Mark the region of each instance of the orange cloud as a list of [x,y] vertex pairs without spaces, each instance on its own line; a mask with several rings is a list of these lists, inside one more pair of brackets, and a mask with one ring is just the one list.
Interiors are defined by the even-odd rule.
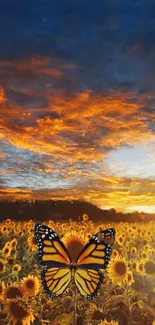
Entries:
[[[50,75],[57,78],[61,77],[63,73],[61,70],[62,68],[63,70],[63,65],[61,64],[59,69],[54,68],[55,62],[52,62],[52,59],[48,57],[42,58],[37,57],[33,57],[27,60],[4,61],[0,61],[0,66],[2,66],[4,68],[13,68],[24,73],[25,71],[28,72],[32,72],[38,75],[38,73],[41,74],[39,73]],[[52,66],[53,64],[53,68]]]
[[[49,104],[44,117],[40,118],[34,118],[31,109],[25,111],[20,108],[15,108],[6,103],[6,106],[2,108],[0,124],[1,131],[0,136],[4,139],[17,147],[40,153],[59,157],[64,154],[74,161],[78,161],[89,157],[90,161],[95,159],[100,160],[104,155],[106,148],[111,149],[121,146],[121,145],[151,142],[154,138],[152,131],[148,129],[147,122],[141,114],[141,108],[138,104],[129,102],[131,95],[125,96],[120,93],[112,93],[108,96],[104,96],[94,97],[94,94],[89,91],[81,94],[77,94],[74,98],[57,97],[57,91],[55,96],[48,95]],[[53,118],[49,115],[53,113],[57,114],[57,118]],[[13,119],[17,119],[15,124]]]
[[0,190],[0,198],[15,199],[24,199],[26,198],[32,200],[37,199],[41,199],[45,200],[49,199],[58,200],[60,199],[65,200],[84,200],[92,203],[104,209],[114,208],[118,211],[128,212],[132,210],[134,206],[137,207],[146,206],[146,201],[147,203],[148,209],[155,206],[154,200],[155,192],[155,180],[146,180],[138,179],[134,178],[130,179],[118,177],[105,177],[105,178],[96,183],[94,189],[93,186],[94,185],[85,187],[85,186],[74,187],[70,189],[58,189],[52,190],[48,189],[44,190],[16,189],[5,188]]
[[5,95],[5,91],[4,91],[3,87],[0,86],[0,104],[2,104],[6,102],[7,100]]
[[[118,90],[116,91],[108,90],[100,95],[90,90],[75,93],[70,96],[65,94],[63,90],[57,90],[51,87],[47,87],[39,92],[35,90],[21,86],[18,93],[29,96],[33,95],[36,100],[42,96],[46,99],[47,104],[45,108],[40,107],[22,106],[10,101],[6,94],[4,88],[0,87],[0,139],[4,149],[8,146],[27,151],[35,155],[35,162],[31,161],[27,159],[26,163],[32,170],[32,186],[33,184],[33,175],[37,176],[38,183],[42,184],[40,177],[45,174],[49,176],[49,182],[52,181],[52,177],[57,173],[62,182],[66,180],[70,181],[70,189],[46,190],[33,191],[26,189],[14,189],[6,188],[2,188],[0,198],[45,198],[84,199],[92,202],[101,207],[113,207],[119,210],[125,211],[132,206],[144,206],[146,201],[148,205],[153,206],[154,202],[153,198],[154,194],[152,181],[147,180],[148,189],[144,179],[127,179],[110,175],[106,167],[105,160],[108,156],[109,152],[123,146],[150,145],[155,140],[155,136],[148,122],[153,121],[153,115],[148,111],[143,109],[147,98],[146,94],[138,97],[133,93],[124,93]],[[49,58],[38,61],[32,58],[32,61],[11,63],[8,62],[2,63],[9,67],[15,66],[21,71],[30,71],[36,74],[39,72],[51,75],[55,78],[61,78],[65,74],[63,65],[58,69],[48,69]],[[22,173],[23,170],[28,173],[27,169],[20,169],[20,164],[17,169],[15,162],[13,166],[2,168],[1,173],[4,183],[7,184],[7,174]],[[0,159],[4,160],[6,153],[1,153]],[[152,159],[154,154],[148,153]],[[17,89],[13,84],[11,89]],[[146,185],[144,191],[142,186]]]

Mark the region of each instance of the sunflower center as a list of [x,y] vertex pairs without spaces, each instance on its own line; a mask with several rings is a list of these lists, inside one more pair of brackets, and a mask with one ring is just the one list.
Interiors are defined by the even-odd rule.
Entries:
[[69,242],[67,246],[67,249],[71,258],[72,261],[75,262],[83,247],[83,244],[78,241],[79,240],[75,241],[77,240],[73,240]]
[[4,266],[4,265],[0,260],[0,270],[3,270]]
[[22,297],[22,293],[21,292],[18,288],[13,287],[9,287],[11,288],[8,288],[7,293],[7,298],[10,299],[14,298],[18,296],[18,297]]
[[9,251],[9,249],[7,248],[5,248],[4,252],[6,255]]
[[34,287],[34,281],[32,280],[27,280],[26,285],[26,287],[30,289]]
[[155,272],[155,263],[151,261],[147,261],[145,264],[145,270],[147,274],[154,274]]
[[10,306],[10,310],[12,315],[17,319],[23,319],[27,317],[28,315],[27,311],[25,310],[24,310],[23,306],[19,306],[18,303],[14,302],[12,302]]
[[124,262],[118,262],[115,267],[116,269],[116,273],[120,275],[124,275],[126,272],[126,264],[125,266]]
[[92,316],[92,319],[95,320],[100,320],[104,318],[104,314],[100,311],[99,310],[95,310]]

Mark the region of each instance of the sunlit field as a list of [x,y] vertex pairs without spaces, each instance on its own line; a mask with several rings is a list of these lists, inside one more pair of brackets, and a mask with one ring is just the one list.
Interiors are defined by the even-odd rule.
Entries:
[[83,220],[80,222],[75,222],[71,220],[67,223],[62,223],[50,221],[44,223],[56,231],[66,246],[71,256],[76,258],[82,248],[93,235],[101,230],[111,227],[116,228],[116,236],[109,265],[104,272],[105,277],[97,296],[90,301],[83,298],[75,289],[74,284],[69,285],[66,293],[61,297],[53,299],[48,296],[44,290],[40,280],[41,268],[37,253],[38,249],[34,235],[34,223],[31,219],[27,222],[16,222],[9,219],[0,223],[0,325],[10,324],[37,325],[49,324],[54,325],[95,324],[106,325],[155,325],[155,222],[145,223],[110,223],[96,224],[89,220],[88,215],[83,215]]

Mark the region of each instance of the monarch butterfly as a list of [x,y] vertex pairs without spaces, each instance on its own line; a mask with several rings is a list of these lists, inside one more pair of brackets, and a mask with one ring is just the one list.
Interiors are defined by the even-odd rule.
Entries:
[[73,263],[65,246],[55,231],[45,225],[39,224],[35,224],[35,236],[37,241],[39,262],[44,266],[41,276],[43,285],[47,293],[53,298],[62,295],[66,290],[72,278],[74,278],[75,285],[80,293],[84,298],[91,299],[96,295],[100,286],[103,281],[104,276],[101,270],[106,268],[109,262],[111,252],[112,248],[110,244],[106,242],[106,240],[115,239],[115,229],[112,228],[101,231],[93,236],[84,247],[75,262]]

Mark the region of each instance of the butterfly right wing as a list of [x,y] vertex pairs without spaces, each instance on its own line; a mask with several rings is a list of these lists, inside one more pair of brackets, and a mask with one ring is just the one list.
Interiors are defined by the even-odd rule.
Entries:
[[[110,228],[105,230],[101,231],[94,235],[84,247],[78,257],[76,261],[75,279],[75,283],[78,290],[82,296],[88,299],[92,299],[97,293],[100,287],[102,282],[103,282],[104,276],[101,270],[105,269],[109,263],[113,241],[115,240],[115,229]],[[112,241],[111,245],[109,244],[109,240]]]
[[99,270],[89,269],[76,269],[75,272],[75,283],[78,290],[83,297],[89,300],[93,298],[97,293],[103,281],[104,277],[103,273]]
[[110,236],[114,241],[115,237],[115,229],[111,228],[99,232],[99,233],[95,234],[84,247],[78,257],[76,261],[76,264],[77,268],[88,269],[94,269],[96,270],[101,269],[105,269],[107,266],[109,262],[112,249],[112,245],[111,245],[107,242]]

